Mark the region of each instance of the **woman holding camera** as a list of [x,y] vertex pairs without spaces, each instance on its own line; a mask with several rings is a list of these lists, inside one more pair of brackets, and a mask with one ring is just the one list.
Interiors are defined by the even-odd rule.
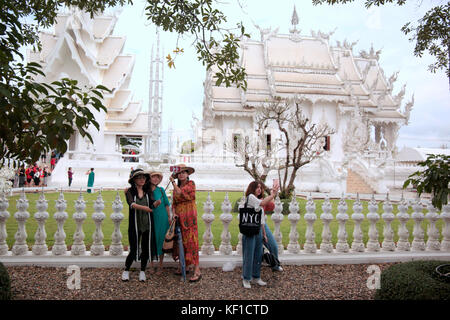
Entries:
[[[174,215],[178,216],[181,228],[182,239],[185,257],[186,267],[193,265],[194,267],[194,275],[190,278],[190,282],[195,282],[201,279],[201,274],[199,266],[199,244],[198,237],[197,214],[197,210],[195,200],[195,195],[196,189],[194,181],[190,180],[189,176],[196,171],[191,167],[190,168],[183,164],[177,166],[181,170],[170,176],[170,181],[173,186],[173,205]],[[175,183],[174,179],[178,179],[178,183]]]

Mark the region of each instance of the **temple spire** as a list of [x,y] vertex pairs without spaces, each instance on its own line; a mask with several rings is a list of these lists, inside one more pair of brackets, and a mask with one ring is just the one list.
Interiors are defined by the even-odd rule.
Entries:
[[295,30],[296,28],[296,27],[299,23],[299,19],[297,14],[295,5],[294,4],[293,15],[292,13],[291,23],[294,28]]

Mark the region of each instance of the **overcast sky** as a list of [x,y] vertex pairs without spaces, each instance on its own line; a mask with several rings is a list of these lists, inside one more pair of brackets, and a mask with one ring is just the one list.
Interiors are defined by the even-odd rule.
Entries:
[[[279,29],[279,33],[288,34],[294,5],[298,14],[301,33],[309,36],[312,31],[330,32],[336,29],[330,40],[330,45],[335,46],[337,41],[357,42],[352,52],[355,56],[362,50],[370,50],[372,43],[375,50],[382,50],[379,62],[388,79],[394,72],[400,71],[392,92],[395,96],[406,83],[406,94],[401,106],[401,111],[414,93],[415,102],[410,119],[410,124],[400,129],[397,145],[400,149],[404,146],[415,147],[439,147],[444,144],[450,148],[450,105],[449,82],[443,71],[433,74],[426,69],[434,60],[427,53],[420,59],[413,55],[414,45],[401,31],[401,26],[410,21],[416,22],[430,7],[447,1],[434,0],[408,1],[405,6],[388,5],[367,10],[361,0],[351,4],[330,6],[326,5],[313,6],[310,0],[244,0],[230,0],[224,2],[222,9],[233,27],[237,21],[242,21],[253,39],[260,39],[259,31],[255,28],[255,24],[265,28]],[[180,39],[178,46],[184,48],[185,54],[177,57],[175,70],[165,66],[164,73],[163,114],[163,130],[167,130],[171,121],[173,129],[190,129],[192,114],[202,119],[203,83],[206,73],[204,68],[197,58],[195,50],[191,45],[193,38]],[[135,99],[143,101],[145,110],[148,105],[148,90],[150,57],[152,45],[156,45],[155,27],[146,20],[143,1],[136,0],[133,7],[124,7],[114,30],[115,35],[125,35],[127,39],[123,52],[137,55],[130,88],[135,91]],[[164,57],[176,47],[177,35],[166,33],[161,31],[161,44],[164,49]]]

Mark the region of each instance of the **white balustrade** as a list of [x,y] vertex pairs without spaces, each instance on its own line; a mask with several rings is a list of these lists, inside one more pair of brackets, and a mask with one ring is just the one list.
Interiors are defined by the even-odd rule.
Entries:
[[112,204],[112,208],[113,212],[110,217],[114,224],[114,230],[112,234],[111,240],[111,244],[109,250],[110,255],[115,256],[121,256],[123,252],[122,238],[122,234],[120,230],[120,224],[124,218],[124,215],[122,214],[123,204],[120,198],[119,192],[117,192],[116,197]]
[[400,226],[398,231],[399,239],[397,245],[397,251],[409,251],[410,249],[409,234],[408,228],[407,230],[406,223],[410,220],[411,216],[407,213],[409,207],[407,202],[404,198],[403,193],[401,199],[401,200],[398,206],[399,213],[397,214],[397,218],[400,222]]
[[7,236],[6,221],[10,216],[9,212],[7,210],[9,206],[9,202],[4,193],[1,193],[0,196],[0,255],[6,255],[8,251],[8,246],[6,240],[7,240]]
[[296,201],[295,192],[292,194],[294,194],[291,201],[289,205],[289,210],[288,219],[291,224],[291,226],[289,236],[289,243],[287,247],[289,253],[291,253],[295,254],[299,253],[301,249],[299,244],[298,241],[299,235],[297,231],[297,225],[300,219],[299,208],[298,202]]
[[84,200],[81,190],[79,196],[75,203],[75,213],[73,214],[73,218],[76,224],[76,230],[73,236],[73,244],[71,248],[71,255],[81,256],[86,254],[86,247],[84,241],[85,235],[82,227],[83,223],[87,217],[87,214],[85,213],[86,203]]
[[203,244],[201,248],[202,253],[206,255],[212,255],[215,250],[213,243],[213,235],[211,231],[211,226],[215,218],[214,214],[212,213],[214,209],[214,203],[211,199],[209,191],[208,194],[207,199],[204,205],[204,214],[201,216],[205,224],[205,231],[203,237]]
[[232,204],[229,200],[228,192],[227,192],[224,200],[221,207],[222,211],[220,218],[223,226],[223,230],[221,236],[221,243],[219,247],[219,253],[226,255],[232,255],[231,234],[229,231],[229,226],[231,222],[233,217],[231,213],[232,208]]
[[330,223],[333,219],[333,215],[331,214],[332,206],[328,196],[327,194],[326,197],[322,205],[322,210],[323,212],[320,216],[321,221],[322,219],[323,224],[322,237],[322,241],[320,245],[320,251],[323,253],[333,253],[332,234],[330,228]]
[[428,239],[426,245],[426,250],[435,251],[436,251],[440,250],[439,233],[439,232],[436,225],[437,220],[441,217],[436,213],[437,209],[435,208],[430,200],[429,202],[428,200],[428,207],[427,205],[428,213],[424,216],[428,219],[429,223],[429,226],[427,231]]
[[[242,233],[239,232],[238,237],[238,243],[236,247],[236,253],[239,255],[243,254],[242,253]],[[239,208],[244,207],[246,201],[245,190],[238,205]],[[239,212],[238,215],[238,221],[240,220],[239,217]]]
[[307,197],[306,212],[304,218],[307,223],[306,236],[306,238],[304,248],[305,253],[314,253],[317,251],[317,247],[315,243],[314,223],[317,219],[317,217],[315,211],[316,208],[313,200],[311,194]]
[[64,224],[69,215],[65,211],[67,207],[67,202],[64,198],[64,195],[61,189],[59,197],[56,201],[56,206],[55,204],[56,212],[53,217],[57,222],[57,230],[54,235],[54,244],[51,252],[55,255],[65,255],[67,251],[67,247],[65,242],[66,236],[64,229]]
[[423,207],[423,206],[418,195],[415,202],[414,202],[412,206],[413,210],[412,218],[414,221],[413,236],[413,240],[412,245],[411,247],[413,251],[421,251],[425,250],[424,235],[424,231],[422,227],[422,223],[424,219],[424,214],[422,213]]
[[274,237],[277,243],[279,249],[278,251],[278,255],[282,255],[284,251],[284,246],[282,242],[282,234],[280,230],[282,221],[283,221],[284,217],[282,213],[283,209],[283,204],[280,199],[278,195],[275,199],[274,204],[275,204],[274,211],[271,218],[274,223]]
[[102,223],[106,216],[103,211],[105,206],[102,197],[100,189],[97,199],[94,202],[94,212],[92,218],[96,226],[95,231],[93,235],[93,243],[90,249],[91,255],[100,256],[104,255],[105,248],[103,243],[104,235],[102,231]]
[[36,207],[37,211],[34,215],[34,219],[37,221],[38,225],[35,235],[35,243],[32,247],[33,254],[38,255],[43,255],[47,253],[48,247],[46,243],[46,239],[47,235],[45,229],[45,223],[49,216],[48,212],[46,211],[48,208],[48,202],[45,198],[44,192],[42,191],[39,199],[36,203]]
[[353,233],[353,240],[351,246],[352,251],[357,252],[363,252],[365,251],[365,247],[363,241],[363,235],[361,227],[361,224],[364,219],[364,215],[362,213],[363,207],[361,203],[359,198],[359,194],[357,194],[357,197],[353,205],[353,212],[354,212],[351,216],[352,220],[355,222],[355,225]]
[[444,225],[442,230],[442,234],[443,238],[441,245],[441,251],[450,251],[450,202],[449,200],[448,204],[443,206],[442,208],[441,217],[444,221]]
[[27,210],[29,206],[29,203],[25,196],[25,193],[23,189],[20,197],[16,203],[16,209],[18,210],[14,215],[14,217],[17,221],[18,225],[18,229],[15,235],[15,242],[11,250],[13,255],[25,255],[28,251],[28,246],[26,242],[27,236],[25,224],[30,215]]
[[367,251],[372,252],[376,252],[380,250],[380,246],[378,238],[378,231],[376,225],[377,221],[381,218],[380,217],[377,211],[378,211],[378,206],[377,202],[376,202],[373,194],[372,193],[372,198],[368,205],[368,208],[369,212],[367,215],[367,219],[368,219],[370,223],[369,230],[369,239],[367,245]]
[[336,245],[336,251],[344,253],[349,251],[349,246],[347,240],[346,223],[349,218],[347,211],[348,207],[344,197],[343,194],[338,205],[338,213],[336,216],[336,218],[339,224],[338,229],[338,241]]
[[395,244],[393,240],[394,236],[394,232],[392,229],[391,224],[394,219],[395,219],[395,215],[392,213],[393,209],[393,207],[391,203],[389,198],[389,194],[387,194],[385,202],[383,205],[383,208],[384,212],[381,216],[383,220],[384,220],[386,224],[385,225],[383,235],[382,250],[385,251],[395,251]]

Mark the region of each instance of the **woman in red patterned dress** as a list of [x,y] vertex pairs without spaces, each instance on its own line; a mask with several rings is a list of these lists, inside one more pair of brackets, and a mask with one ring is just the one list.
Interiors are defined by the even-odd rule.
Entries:
[[180,222],[186,266],[194,265],[194,275],[190,278],[190,282],[194,282],[201,279],[201,274],[199,266],[199,244],[198,237],[197,214],[197,210],[195,200],[195,193],[196,189],[194,181],[190,180],[189,176],[196,170],[183,164],[177,166],[180,167],[180,171],[174,176],[179,180],[176,184],[173,176],[169,177],[174,188],[173,197],[173,207],[174,215],[178,216]]

